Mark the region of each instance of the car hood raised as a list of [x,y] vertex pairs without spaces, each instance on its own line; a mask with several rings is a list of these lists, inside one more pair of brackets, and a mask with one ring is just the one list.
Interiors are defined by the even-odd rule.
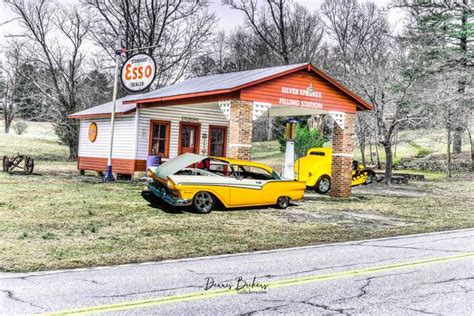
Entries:
[[165,180],[168,176],[173,174],[183,169],[192,164],[197,163],[209,157],[206,156],[191,153],[185,153],[185,154],[178,156],[167,161],[157,167],[150,167],[149,170],[158,177]]

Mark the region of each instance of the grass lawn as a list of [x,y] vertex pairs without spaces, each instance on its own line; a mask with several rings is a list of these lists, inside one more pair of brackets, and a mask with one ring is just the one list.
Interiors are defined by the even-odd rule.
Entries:
[[179,258],[295,246],[431,231],[470,227],[474,227],[474,200],[470,195],[474,189],[474,182],[466,180],[448,183],[444,181],[420,182],[387,190],[382,186],[356,188],[354,197],[347,200],[337,200],[312,194],[303,202],[286,210],[270,208],[227,210],[217,210],[208,215],[193,214],[186,209],[173,209],[164,205],[152,206],[141,196],[143,184],[129,183],[101,184],[96,178],[60,175],[12,176],[1,173],[0,178],[0,262],[0,271],[25,271],[101,265]]
[[[33,133],[20,136],[0,134],[0,155],[11,154],[11,149],[28,150],[37,158],[37,174],[31,176],[0,174],[0,271],[27,271],[127,263],[228,253],[295,246],[461,228],[474,227],[474,199],[470,196],[474,190],[474,183],[470,175],[449,182],[443,179],[419,182],[388,188],[382,185],[354,188],[354,198],[341,200],[309,193],[304,201],[283,211],[270,207],[253,209],[217,210],[207,215],[200,215],[181,208],[175,209],[162,205],[152,205],[140,195],[144,187],[142,183],[119,182],[112,184],[103,184],[94,176],[78,176],[73,163],[65,162],[67,152],[45,128],[43,137]],[[256,160],[278,165],[280,156],[274,143],[261,143],[254,146]]]

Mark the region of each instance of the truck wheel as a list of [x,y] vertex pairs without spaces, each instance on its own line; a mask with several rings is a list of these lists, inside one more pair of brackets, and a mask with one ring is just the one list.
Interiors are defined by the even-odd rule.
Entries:
[[200,191],[194,196],[193,201],[193,207],[195,211],[202,214],[206,214],[211,212],[215,204],[215,200],[213,196],[208,192],[204,191]]
[[278,208],[282,209],[286,209],[289,205],[290,199],[287,197],[281,196],[283,197],[279,197],[276,204]]
[[329,176],[325,175],[324,175],[320,177],[316,184],[314,188],[317,193],[324,194],[328,193],[330,189],[330,185],[331,181]]
[[7,156],[3,156],[3,170],[4,172],[8,172],[9,170],[10,165],[10,161],[8,157]]
[[375,173],[372,171],[364,171],[367,172],[367,178],[364,184],[364,185],[368,185],[374,182],[376,178]]

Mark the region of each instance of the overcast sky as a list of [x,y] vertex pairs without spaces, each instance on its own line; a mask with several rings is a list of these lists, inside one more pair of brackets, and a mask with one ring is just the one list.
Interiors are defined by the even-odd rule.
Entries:
[[[210,10],[216,13],[216,14],[219,19],[219,27],[223,29],[232,29],[236,26],[244,21],[244,18],[242,13],[232,9],[229,6],[221,4],[221,0],[211,0]],[[15,32],[19,32],[17,24],[13,22],[0,26],[0,35],[3,36],[7,34],[15,34]],[[2,7],[0,10],[0,25],[14,17],[14,16],[10,10],[4,5],[2,0]],[[323,0],[294,0],[297,2],[313,10],[318,10]],[[386,5],[390,0],[377,0],[376,3],[381,6]],[[77,0],[61,0],[61,2],[75,3],[80,2]],[[391,23],[396,22],[396,17],[391,13]]]
[[[236,10],[231,9],[228,5],[222,5],[220,0],[210,0],[211,3],[210,8],[211,11],[215,12],[219,20],[218,23],[219,28],[226,30],[232,30],[244,22],[244,17],[242,13]],[[6,5],[2,1],[0,5],[0,39],[4,42],[4,35],[13,35],[21,33],[21,29],[16,21],[5,24],[4,23],[15,17]],[[294,0],[297,2],[313,10],[318,10],[321,4],[325,0]],[[390,22],[397,29],[400,25],[400,15],[392,11],[388,13]],[[57,2],[74,4],[79,2],[79,0],[57,0]],[[376,3],[380,6],[384,6],[388,4],[390,0],[377,0]],[[363,2],[368,0],[359,0]]]

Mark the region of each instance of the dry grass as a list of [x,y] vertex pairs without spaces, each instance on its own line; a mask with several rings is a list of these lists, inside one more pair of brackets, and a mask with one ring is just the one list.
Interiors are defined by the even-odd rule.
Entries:
[[[101,184],[96,177],[78,177],[75,172],[75,164],[64,162],[68,150],[46,131],[39,129],[36,134],[0,136],[0,155],[8,153],[14,148],[31,152],[37,159],[37,175],[28,176],[0,174],[0,271],[26,271],[102,265],[188,257],[294,246],[460,228],[474,227],[474,202],[470,194],[474,189],[474,183],[471,178],[448,182],[441,180],[415,183],[390,189],[380,186],[355,188],[353,199],[337,200],[309,193],[306,201],[283,211],[271,207],[254,209],[217,210],[208,215],[195,214],[186,209],[173,209],[164,205],[152,205],[140,196],[144,184],[121,182],[110,184]],[[280,157],[275,144],[256,144],[256,159],[278,166]],[[44,159],[55,159],[60,161],[51,162]]]
[[217,210],[208,215],[195,214],[186,209],[173,209],[164,205],[151,205],[140,196],[144,185],[136,183],[101,184],[96,178],[59,175],[24,176],[0,174],[0,258],[0,269],[6,271],[25,271],[101,265],[198,256],[313,244],[421,232],[468,227],[474,227],[474,201],[469,195],[474,189],[473,181],[415,183],[384,192],[377,187],[357,189],[353,199],[339,200],[309,194],[308,200],[284,211],[272,208],[225,210]]

